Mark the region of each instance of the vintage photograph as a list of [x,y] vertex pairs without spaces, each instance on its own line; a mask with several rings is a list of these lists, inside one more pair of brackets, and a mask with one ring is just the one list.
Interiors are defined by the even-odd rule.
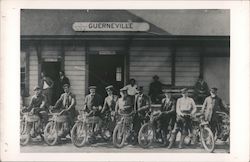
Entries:
[[20,16],[20,110],[20,127],[20,153],[27,153],[219,153],[230,154],[230,148],[230,9],[161,9],[121,10],[101,9],[21,9]]

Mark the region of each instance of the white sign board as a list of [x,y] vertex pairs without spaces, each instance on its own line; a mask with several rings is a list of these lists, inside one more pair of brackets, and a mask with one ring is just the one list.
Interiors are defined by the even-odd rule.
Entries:
[[143,32],[141,31],[147,31],[150,29],[150,25],[148,23],[142,22],[144,23],[128,22],[75,22],[72,26],[73,30],[76,31],[84,32],[84,31],[88,32],[86,31],[126,31],[130,32],[137,31]]

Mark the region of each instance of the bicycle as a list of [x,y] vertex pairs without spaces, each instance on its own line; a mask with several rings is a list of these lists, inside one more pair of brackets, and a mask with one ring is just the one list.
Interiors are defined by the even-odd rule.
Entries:
[[214,136],[209,126],[209,122],[205,120],[205,118],[204,114],[200,113],[197,113],[193,116],[191,116],[193,129],[195,133],[193,134],[196,138],[201,140],[201,143],[205,150],[210,153],[214,151],[215,147],[215,141]]
[[62,137],[66,137],[66,135],[70,134],[70,130],[68,120],[68,116],[64,115],[61,115],[66,111],[64,110],[63,110],[58,113],[59,112],[54,113],[50,110],[49,109],[50,114],[49,114],[51,117],[44,130],[44,137],[45,141],[48,145],[52,146],[56,144],[60,141]]
[[115,147],[119,148],[123,147],[127,139],[134,134],[133,129],[133,117],[134,113],[133,111],[128,114],[122,113],[119,110],[118,112],[120,116],[121,114],[121,118],[120,120],[116,125],[113,132],[113,143],[115,146]]
[[[99,116],[89,116],[91,115],[91,111],[90,113],[80,112],[78,116],[78,118],[73,127],[71,131],[71,140],[73,144],[77,147],[81,147],[88,143],[92,143],[97,141],[96,137],[94,136],[100,134],[102,139],[106,140],[104,141],[108,141],[110,140],[112,136],[112,132],[109,129],[110,123],[106,121],[109,119],[102,120]],[[102,124],[99,129],[96,129],[97,125],[99,125],[101,122]],[[90,139],[92,138],[93,140],[91,141]]]
[[[161,141],[162,146],[166,145],[166,144],[169,139],[171,134],[171,130],[169,130],[167,131],[169,132],[166,136],[162,135],[163,133],[161,129],[159,127],[157,133],[157,126],[156,119],[160,117],[161,111],[159,110],[159,106],[155,105],[152,105],[151,109],[151,113],[148,113],[146,118],[149,118],[149,121],[144,123],[140,129],[138,136],[138,141],[139,145],[143,148],[148,148],[153,142],[154,141]],[[169,129],[169,127],[167,128]]]
[[38,136],[39,134],[42,139],[43,139],[41,127],[41,120],[39,116],[35,114],[34,113],[35,109],[36,110],[40,108],[32,108],[30,112],[24,112],[22,111],[26,109],[25,108],[21,110],[21,115],[22,115],[21,119],[20,128],[20,144],[23,146],[27,145],[32,137],[33,138],[34,138]]

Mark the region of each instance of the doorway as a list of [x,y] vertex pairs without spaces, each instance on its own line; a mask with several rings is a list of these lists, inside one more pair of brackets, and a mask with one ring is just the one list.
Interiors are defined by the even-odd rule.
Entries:
[[98,93],[103,97],[107,96],[106,95],[105,87],[109,85],[113,85],[115,90],[116,95],[117,94],[119,93],[119,89],[123,87],[124,85],[124,56],[122,55],[90,55],[89,60],[89,85],[93,85],[97,86],[97,93]]
[[59,72],[61,69],[61,62],[59,61],[52,62],[48,62],[44,61],[43,63],[42,61],[42,72],[45,72],[54,82],[52,97],[52,104],[54,105],[57,100],[57,98],[58,100],[60,96],[59,92],[60,94],[59,87],[60,89],[59,84]]

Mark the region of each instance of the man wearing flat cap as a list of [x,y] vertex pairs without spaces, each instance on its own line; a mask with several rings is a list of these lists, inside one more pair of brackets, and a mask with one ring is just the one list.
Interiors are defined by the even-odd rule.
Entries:
[[140,128],[143,123],[143,122],[146,118],[146,114],[148,113],[150,107],[151,101],[150,103],[150,98],[146,95],[143,93],[143,87],[141,86],[140,85],[138,89],[138,93],[135,97],[134,109],[136,113],[134,120],[134,125],[136,136],[136,138],[138,133],[139,133]]
[[115,126],[115,109],[116,103],[118,99],[118,96],[114,94],[113,95],[114,89],[113,85],[112,85],[105,87],[108,96],[105,98],[103,107],[101,111],[101,116],[102,114],[103,118],[107,118],[110,122],[111,121],[109,129],[112,133]]
[[[47,100],[46,96],[43,95],[42,92],[41,88],[39,86],[35,86],[37,87],[33,87],[35,88],[33,89],[35,93],[34,96],[32,96],[29,106],[25,109],[27,109],[27,111],[31,111],[32,108],[34,108],[34,114],[37,114],[39,116],[42,121],[42,123],[46,124],[48,116],[47,118],[47,111],[46,106]],[[39,113],[41,112],[44,111],[44,113],[42,114]]]
[[171,93],[171,90],[166,88],[163,89],[164,97],[161,102],[161,108],[160,123],[160,127],[163,131],[163,137],[165,137],[168,132],[168,126],[171,126],[171,129],[173,129],[175,123],[176,117],[176,112],[175,114],[176,108],[176,102],[172,97],[170,91]]
[[97,87],[95,86],[90,86],[89,89],[90,94],[86,95],[84,103],[84,112],[85,110],[88,114],[89,112],[89,116],[100,116],[100,113],[102,109],[102,97],[98,94],[96,92]]
[[192,128],[191,124],[191,120],[190,116],[194,115],[197,109],[194,101],[192,98],[188,97],[188,90],[189,89],[185,88],[181,90],[182,96],[182,97],[177,100],[176,110],[177,116],[176,122],[173,130],[171,135],[170,142],[168,148],[171,148],[175,142],[176,136],[179,130],[181,132],[181,136],[179,146],[180,149],[184,147],[182,146],[185,138],[188,134],[188,130],[190,130],[190,132],[192,132],[191,128]]
[[70,126],[72,127],[74,123],[74,119],[76,116],[76,109],[75,111],[76,100],[75,96],[70,90],[70,85],[68,84],[64,84],[63,86],[64,92],[60,97],[55,104],[55,106],[51,106],[52,109],[56,108],[59,109],[64,109],[66,114],[67,114],[69,118]]
[[121,97],[118,100],[116,104],[115,110],[117,114],[119,111],[120,113],[127,114],[131,113],[133,110],[134,105],[134,101],[133,96],[128,95],[128,91],[127,87],[124,87],[120,89],[120,93]]
[[107,112],[106,111],[110,113],[113,111],[115,111],[115,106],[118,99],[118,96],[113,94],[114,89],[113,85],[109,85],[111,86],[108,86],[105,88],[108,96],[105,98],[103,107],[102,112],[103,113]]
[[203,112],[205,116],[205,120],[209,121],[211,126],[211,128],[214,134],[216,126],[219,121],[218,122],[218,117],[215,111],[224,112],[228,113],[228,106],[223,102],[221,98],[217,96],[217,88],[215,88],[215,87],[210,89],[210,96],[207,97],[204,102],[202,108],[202,112]]
[[25,109],[30,110],[33,108],[37,108],[44,109],[47,101],[46,97],[42,94],[42,91],[40,87],[39,86],[35,86],[37,87],[33,87],[35,88],[33,89],[35,93],[34,96],[32,96],[29,106]]

